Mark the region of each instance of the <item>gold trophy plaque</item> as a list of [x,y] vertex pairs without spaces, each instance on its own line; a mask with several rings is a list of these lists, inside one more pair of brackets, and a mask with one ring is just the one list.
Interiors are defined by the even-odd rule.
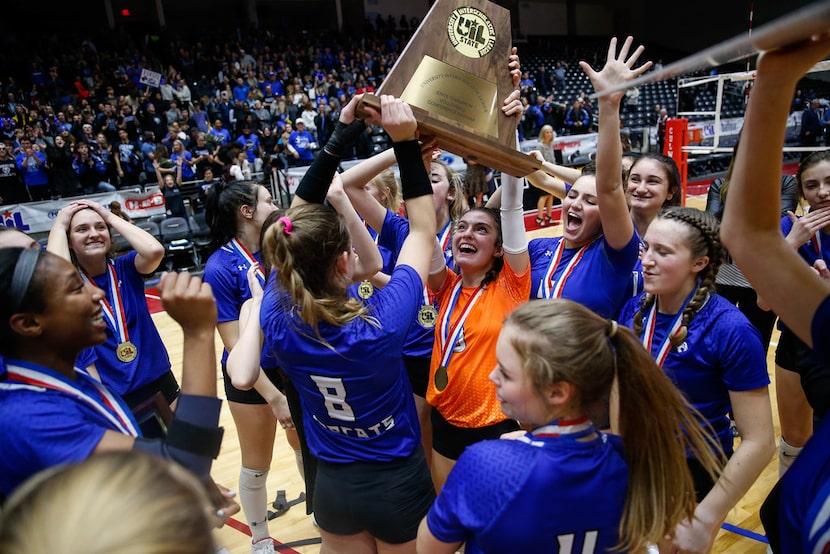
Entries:
[[[376,93],[400,97],[411,106],[422,135],[436,136],[439,147],[455,154],[518,177],[524,176],[541,168],[540,162],[516,150],[516,128],[514,120],[501,112],[502,102],[515,88],[507,65],[512,46],[510,11],[487,0],[436,0]],[[366,94],[361,103],[380,109],[379,96]]]

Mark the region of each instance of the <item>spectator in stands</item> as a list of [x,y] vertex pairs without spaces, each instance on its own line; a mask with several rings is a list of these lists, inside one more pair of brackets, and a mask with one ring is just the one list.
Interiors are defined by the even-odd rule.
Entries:
[[176,101],[171,101],[168,106],[168,110],[164,113],[168,126],[175,122],[182,120],[182,115]]
[[107,182],[107,168],[100,156],[98,156],[91,152],[88,144],[84,142],[78,143],[72,164],[72,168],[76,174],[76,179],[78,179],[83,193],[88,194],[92,194],[98,192],[108,192],[115,191],[116,187]]
[[251,171],[251,166],[245,151],[240,151],[232,161],[232,162],[228,167],[228,176],[225,180],[232,181],[250,181],[252,176]]
[[318,102],[318,114],[315,118],[315,124],[317,132],[317,141],[321,148],[325,146],[335,127],[339,116],[339,111],[333,109],[331,102]]
[[260,130],[270,126],[272,118],[271,111],[263,105],[262,101],[258,99],[254,103],[252,113],[256,118],[258,123],[258,129]]
[[582,102],[578,100],[574,100],[571,107],[567,112],[565,118],[565,127],[567,134],[574,135],[583,134],[589,132],[590,126],[590,114],[583,106]]
[[567,64],[561,60],[556,62],[556,65],[553,74],[556,91],[561,92],[565,90],[566,84],[566,76]]
[[246,83],[242,76],[236,78],[236,84],[232,90],[234,104],[240,103],[241,104],[246,102],[248,98],[248,94],[250,91],[250,87]]
[[20,150],[15,159],[18,170],[22,173],[24,182],[31,198],[35,201],[40,201],[49,199],[52,195],[52,191],[49,185],[46,169],[47,158],[40,150],[38,146],[32,144],[30,137],[25,137],[20,140]]
[[221,118],[217,118],[214,122],[214,126],[208,132],[215,137],[220,145],[223,145],[227,143],[231,140],[231,136],[229,131],[224,128],[224,123]]
[[659,114],[657,122],[657,129],[658,153],[664,153],[666,130],[666,126],[668,119],[668,113],[665,108],[661,108]]
[[[152,103],[148,103],[145,108],[141,126],[144,131],[152,131],[155,137],[163,137],[167,129],[166,119],[157,113],[155,105]],[[114,139],[108,137],[111,141]]]
[[287,145],[287,149],[293,158],[290,165],[301,166],[310,165],[314,158],[314,151],[318,146],[312,134],[305,129],[305,123],[301,120],[296,121],[297,129],[290,134]]
[[140,150],[137,144],[130,141],[126,130],[122,129],[119,132],[119,141],[116,145],[118,152],[116,156],[114,156],[116,169],[119,179],[119,187],[134,186],[138,184],[142,166],[141,161],[142,159]]
[[165,198],[166,213],[168,217],[186,217],[187,214],[180,188],[182,181],[182,172],[183,160],[180,156],[176,161],[175,177],[169,173],[163,175],[159,163],[154,161],[155,174],[159,188]]
[[63,136],[59,135],[55,137],[53,145],[47,147],[47,162],[49,184],[50,188],[63,198],[77,195],[79,182],[78,178],[78,174],[74,171],[73,166],[75,155],[71,147],[66,141]]
[[123,219],[129,223],[132,223],[132,220],[129,215],[122,210],[121,203],[115,200],[110,202],[109,207],[110,211],[115,215]]
[[247,156],[248,161],[253,172],[258,173],[262,170],[262,151],[258,135],[252,132],[252,127],[250,123],[244,123],[242,134],[236,140],[242,147]]
[[6,205],[26,202],[31,200],[28,192],[23,182],[21,174],[8,146],[5,142],[0,142],[0,205]]
[[[812,99],[809,104],[802,113],[800,133],[800,145],[804,147],[813,147],[818,145],[818,140],[822,137],[823,129],[819,114],[820,103],[818,99]],[[803,152],[802,159],[807,156],[810,152]]]
[[202,108],[201,102],[193,102],[193,110],[190,116],[190,123],[191,127],[196,127],[201,133],[207,133],[209,128],[208,115]]
[[[186,150],[182,141],[177,139],[173,141],[173,146],[170,159],[175,165],[174,170],[169,173],[178,172],[178,166],[181,165],[181,181],[190,181],[194,179],[196,175],[192,166],[192,154]],[[178,159],[182,159],[182,164],[178,163]]]

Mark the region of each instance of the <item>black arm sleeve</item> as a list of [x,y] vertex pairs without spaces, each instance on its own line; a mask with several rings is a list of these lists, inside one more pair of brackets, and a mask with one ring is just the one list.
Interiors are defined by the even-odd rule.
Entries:
[[218,456],[224,430],[218,426],[221,404],[221,400],[213,397],[190,395],[180,395],[174,418],[168,428],[168,436],[164,439],[146,439],[140,438],[136,440],[133,449],[172,460],[189,469],[201,480],[206,482],[209,478],[212,460]]
[[412,140],[408,141],[398,142],[393,145],[400,172],[401,178],[402,195],[404,200],[432,194],[432,186],[422,158],[420,146],[417,140]]

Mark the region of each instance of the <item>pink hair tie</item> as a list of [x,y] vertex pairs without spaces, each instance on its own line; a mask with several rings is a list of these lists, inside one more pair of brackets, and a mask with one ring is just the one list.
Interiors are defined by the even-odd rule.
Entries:
[[293,225],[291,221],[288,217],[284,216],[278,218],[277,222],[282,222],[284,225],[284,232],[287,236],[292,234]]

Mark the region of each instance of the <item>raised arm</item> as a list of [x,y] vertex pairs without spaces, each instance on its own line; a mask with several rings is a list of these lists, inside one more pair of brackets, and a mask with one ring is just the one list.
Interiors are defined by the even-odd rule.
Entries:
[[164,186],[164,182],[162,173],[162,169],[158,161],[159,160],[153,160],[153,165],[157,181],[159,188],[163,190]]
[[741,145],[737,153],[721,230],[722,239],[737,264],[756,290],[779,316],[803,341],[812,346],[811,321],[818,306],[830,292],[830,288],[787,244],[780,230],[780,185],[781,155],[790,103],[796,84],[806,71],[830,52],[830,35],[823,36],[762,54],[757,63],[757,75],[745,116]]
[[79,201],[74,201],[60,209],[50,230],[47,243],[47,251],[63,258],[71,263],[70,249],[68,243],[68,235],[72,218],[79,210],[87,208],[85,204]]
[[365,122],[355,118],[355,109],[362,95],[355,95],[341,111],[339,120],[329,140],[324,148],[315,159],[302,179],[290,207],[297,206],[306,203],[323,203],[330,184],[344,152],[365,129]]
[[421,154],[421,148],[416,138],[417,122],[408,104],[391,96],[383,95],[381,99],[382,125],[393,141],[395,154],[400,168],[401,176],[402,192],[410,224],[410,231],[401,248],[397,263],[411,266],[417,271],[422,281],[426,281],[436,240],[435,236],[436,220],[430,179]]
[[[599,98],[599,125],[596,158],[597,165],[596,176],[597,197],[605,239],[612,248],[619,250],[628,244],[635,231],[626,200],[621,171],[622,163],[622,147],[619,132],[619,109],[625,91],[619,91]],[[645,48],[641,44],[629,57],[629,51],[634,38],[628,36],[617,55],[617,38],[612,38],[609,45],[606,63],[599,72],[594,71],[587,62],[581,61],[580,65],[591,81],[596,92],[601,92],[613,86],[632,80],[646,71],[652,65],[649,60],[637,68],[632,68]]]
[[107,225],[123,236],[136,252],[135,265],[138,272],[142,274],[150,274],[156,270],[164,256],[165,250],[163,245],[154,237],[139,227],[128,222],[97,203],[89,200],[79,202],[98,213],[104,220]]
[[93,453],[99,453],[110,450],[124,450],[132,448],[174,460],[191,470],[205,482],[208,478],[212,461],[218,454],[223,431],[218,426],[221,402],[216,396],[216,365],[214,341],[214,328],[217,316],[215,301],[209,285],[186,273],[165,273],[158,285],[162,302],[169,315],[181,325],[184,337],[181,394],[166,438],[162,440],[139,439],[111,431],[105,433]]
[[358,257],[352,279],[357,282],[370,277],[382,269],[383,261],[379,249],[355,210],[344,190],[340,175],[336,173],[328,192],[327,198],[329,202],[346,221],[352,240],[352,245]]
[[528,153],[542,163],[543,169],[537,170],[525,177],[533,186],[551,194],[557,198],[564,199],[567,193],[567,189],[566,184],[573,184],[581,174],[579,170],[558,165],[545,161],[540,151],[532,151]]
[[349,200],[360,215],[376,232],[380,232],[386,216],[386,208],[377,201],[365,187],[374,177],[395,163],[395,153],[392,148],[369,158],[347,170],[341,174],[342,183]]

